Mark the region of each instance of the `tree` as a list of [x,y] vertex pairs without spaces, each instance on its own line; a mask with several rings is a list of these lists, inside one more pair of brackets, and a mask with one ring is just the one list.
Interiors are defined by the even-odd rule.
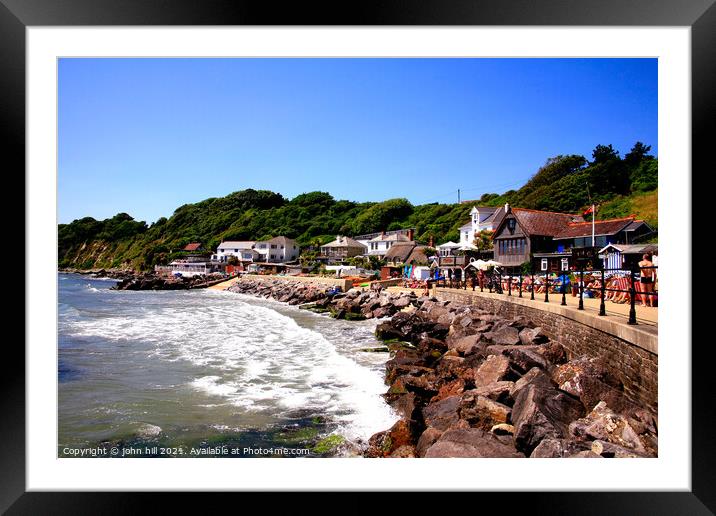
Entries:
[[606,146],[604,145],[597,145],[592,154],[593,158],[592,164],[604,163],[612,160],[619,159],[618,153],[610,144]]
[[641,142],[637,141],[632,148],[629,153],[625,154],[624,161],[631,166],[637,165],[642,161],[646,159],[653,158],[653,156],[647,154],[651,149],[650,145],[646,145]]
[[473,243],[480,251],[492,250],[494,246],[492,238],[493,236],[493,230],[482,230],[476,234]]

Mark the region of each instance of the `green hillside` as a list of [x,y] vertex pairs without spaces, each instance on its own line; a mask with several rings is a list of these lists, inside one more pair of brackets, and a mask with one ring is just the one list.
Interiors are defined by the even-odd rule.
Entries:
[[[124,212],[102,222],[89,217],[58,226],[59,266],[81,268],[108,267],[131,267],[146,270],[182,254],[177,251],[190,242],[201,242],[207,249],[214,249],[223,240],[255,240],[281,235],[297,239],[302,246],[320,244],[332,240],[336,234],[354,235],[410,227],[416,227],[416,240],[426,243],[432,235],[436,243],[459,239],[459,227],[468,220],[472,204],[430,204],[415,206],[405,199],[391,199],[376,203],[358,203],[346,200],[336,200],[327,192],[304,193],[289,200],[274,192],[250,189],[180,207],[168,218],[161,218],[151,225],[133,219]],[[655,229],[657,225],[657,192],[658,160],[648,154],[649,147],[639,143],[623,159],[609,146],[596,146],[590,162],[583,156],[572,155],[550,158],[521,189],[502,193],[484,194],[478,202],[482,205],[498,206],[508,202],[513,206],[553,211],[580,213],[593,201],[600,204],[599,219],[633,214],[646,219]]]

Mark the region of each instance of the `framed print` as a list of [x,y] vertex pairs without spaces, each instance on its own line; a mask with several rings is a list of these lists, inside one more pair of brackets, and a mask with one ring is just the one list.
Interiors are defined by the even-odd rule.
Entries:
[[707,360],[691,311],[707,305],[693,294],[708,287],[708,250],[691,252],[707,201],[699,199],[713,117],[715,7],[708,1],[608,4],[583,1],[567,7],[541,2],[358,5],[350,16],[314,5],[275,12],[243,2],[149,4],[1,1],[4,128],[14,170],[25,170],[25,353],[12,346],[4,380],[1,507],[12,514],[58,511],[84,512],[138,503],[120,491],[441,491],[530,492],[514,499],[560,512],[600,507],[600,511],[707,514],[713,509],[713,412]]

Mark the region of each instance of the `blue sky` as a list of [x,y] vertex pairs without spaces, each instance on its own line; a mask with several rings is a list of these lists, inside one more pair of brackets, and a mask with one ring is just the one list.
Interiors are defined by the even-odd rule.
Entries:
[[487,192],[499,193],[521,186],[548,158],[561,154],[581,154],[589,158],[596,144],[612,144],[623,156],[637,140],[650,145],[657,156],[657,59],[61,59],[59,65],[59,126],[58,186],[59,220],[62,224],[88,215],[101,220],[122,211],[148,223],[169,215],[179,206],[247,188],[274,190],[289,198],[313,190],[329,191],[335,198],[369,202],[404,196],[415,204],[456,201],[458,187],[464,199],[474,199]]

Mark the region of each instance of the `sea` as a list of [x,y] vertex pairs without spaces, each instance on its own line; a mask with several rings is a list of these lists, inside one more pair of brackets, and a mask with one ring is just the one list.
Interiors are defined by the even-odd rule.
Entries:
[[219,290],[151,291],[119,291],[110,289],[117,281],[74,274],[58,274],[58,457],[96,456],[133,457],[194,457],[309,456],[313,457],[358,456],[372,434],[388,428],[399,418],[383,400],[385,363],[389,358],[373,334],[378,320],[344,321],[274,301]]

